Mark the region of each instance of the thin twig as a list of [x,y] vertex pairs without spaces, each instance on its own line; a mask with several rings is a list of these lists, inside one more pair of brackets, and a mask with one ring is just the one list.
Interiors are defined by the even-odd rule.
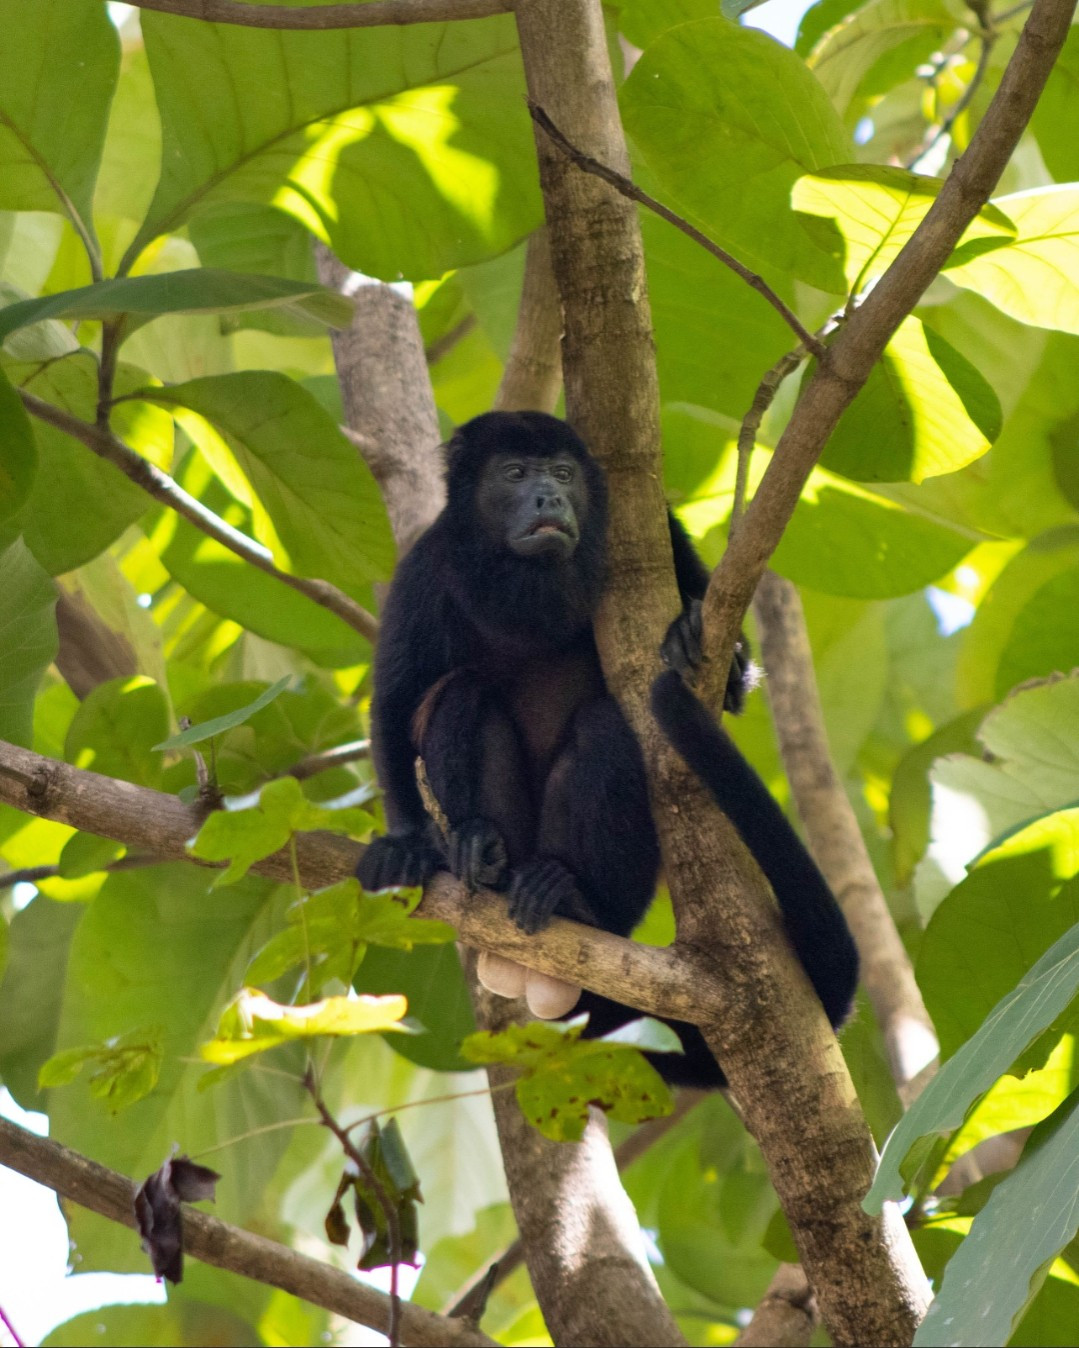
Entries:
[[155,465],[134,452],[107,427],[88,423],[21,388],[21,400],[32,415],[73,437],[102,458],[110,462],[149,495],[185,518],[197,528],[252,565],[299,592],[336,615],[350,627],[373,642],[377,636],[378,622],[370,613],[335,586],[321,579],[299,577],[280,570],[274,565],[269,551],[222,520]]
[[946,137],[950,136],[957,121],[967,110],[984,80],[993,48],[999,34],[993,29],[982,26],[977,35],[981,44],[976,69],[961,97],[952,110],[908,163],[907,168],[912,170]]
[[[58,864],[33,866],[0,874],[0,889],[11,888],[22,883],[36,884],[40,881],[61,877],[61,870]],[[98,869],[109,874],[154,866],[165,862],[164,858],[143,854],[121,857]]]
[[17,1348],[25,1348],[25,1342],[16,1331],[11,1321],[1,1305],[0,1307],[0,1319]]
[[759,293],[780,315],[810,352],[818,356],[823,355],[823,348],[784,302],[759,275],[753,272],[695,226],[634,184],[631,180],[574,146],[540,106],[530,101],[529,107],[533,120],[578,168],[605,181],[623,196],[645,206],[699,244]]
[[370,739],[361,739],[342,744],[329,749],[308,755],[290,768],[287,774],[299,780],[303,780],[329,769],[352,762],[367,759],[370,755]]
[[402,1258],[402,1247],[399,1217],[395,1205],[368,1161],[353,1143],[347,1130],[338,1123],[326,1105],[315,1080],[313,1072],[309,1069],[303,1082],[314,1102],[323,1123],[333,1134],[365,1183],[375,1195],[386,1221],[391,1262],[390,1269],[390,1321],[387,1335],[391,1348],[399,1348],[401,1307],[398,1285],[399,1269]]
[[404,25],[481,18],[509,11],[512,7],[508,0],[376,0],[372,3],[351,3],[298,6],[238,3],[234,0],[129,0],[135,7],[210,22],[268,29],[301,30],[321,30]]

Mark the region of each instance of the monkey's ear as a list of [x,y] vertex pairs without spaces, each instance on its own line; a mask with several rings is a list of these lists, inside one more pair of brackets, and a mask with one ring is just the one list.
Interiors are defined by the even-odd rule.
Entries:
[[451,471],[461,463],[466,447],[466,441],[461,428],[458,428],[442,446],[442,454],[447,471]]

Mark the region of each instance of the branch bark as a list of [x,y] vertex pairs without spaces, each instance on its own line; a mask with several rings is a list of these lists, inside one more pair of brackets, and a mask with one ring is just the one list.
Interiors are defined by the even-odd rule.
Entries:
[[523,288],[513,340],[495,402],[496,409],[505,410],[531,410],[554,411],[562,385],[561,350],[562,316],[557,287],[551,267],[550,246],[546,228],[542,227],[530,236],[527,244]]
[[374,0],[370,3],[351,3],[298,6],[239,3],[235,0],[129,0],[135,7],[210,22],[278,30],[324,30],[398,25],[480,18],[506,12],[513,7],[509,0]]
[[[184,1251],[194,1258],[292,1294],[312,1304],[385,1333],[390,1326],[390,1298],[339,1269],[220,1220],[185,1204],[183,1210]],[[56,1143],[0,1117],[0,1163],[51,1189],[59,1195],[126,1227],[135,1228],[134,1195],[137,1186],[132,1180]],[[464,1321],[449,1319],[406,1302],[401,1305],[402,1332],[407,1344],[435,1348],[493,1348],[494,1341]]]

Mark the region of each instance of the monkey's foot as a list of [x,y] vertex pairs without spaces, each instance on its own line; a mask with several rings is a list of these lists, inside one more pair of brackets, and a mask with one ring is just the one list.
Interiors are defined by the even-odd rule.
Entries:
[[532,934],[546,927],[557,910],[567,915],[581,910],[584,905],[577,881],[571,872],[556,858],[540,856],[530,860],[514,873],[509,892],[509,915],[525,933]]
[[451,871],[471,890],[483,887],[498,889],[505,888],[509,878],[509,866],[507,850],[502,836],[491,822],[477,817],[448,832],[446,840],[447,862]]
[[369,892],[400,886],[423,886],[433,873],[442,866],[441,857],[423,832],[417,831],[404,834],[383,836],[372,841],[367,847],[357,867],[356,873],[362,887]]

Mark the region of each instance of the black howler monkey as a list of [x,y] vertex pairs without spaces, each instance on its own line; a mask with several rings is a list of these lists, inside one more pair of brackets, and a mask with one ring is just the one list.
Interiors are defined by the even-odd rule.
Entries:
[[[495,413],[479,416],[459,429],[447,445],[447,506],[398,567],[385,607],[376,657],[372,723],[374,756],[390,831],[367,848],[357,873],[365,889],[424,883],[437,868],[448,868],[467,885],[506,891],[510,915],[525,931],[536,932],[557,914],[627,937],[653,897],[660,859],[639,745],[604,682],[593,636],[593,620],[604,586],[607,501],[603,471],[567,423],[540,412]],[[653,686],[653,711],[675,748],[701,777],[746,842],[775,891],[792,943],[835,1027],[847,1016],[857,976],[857,957],[842,914],[814,863],[762,783],[679,676],[699,655],[699,606],[709,575],[673,515],[669,525],[683,613],[669,630],[662,652],[672,667]],[[652,1059],[667,1081],[706,1087],[722,1085],[724,1078],[696,1027],[673,1021],[687,1052]],[[590,1012],[589,1034],[603,1033],[638,1013],[585,991],[578,1008]],[[752,668],[741,648],[730,671],[725,706],[740,711]],[[417,753],[449,830],[445,839],[427,816],[414,776]]]

